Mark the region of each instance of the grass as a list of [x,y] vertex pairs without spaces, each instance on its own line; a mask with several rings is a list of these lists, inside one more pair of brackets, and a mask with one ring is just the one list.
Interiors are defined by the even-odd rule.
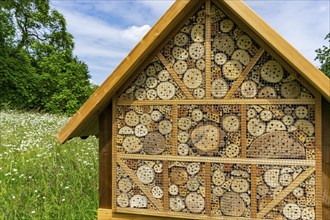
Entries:
[[69,119],[63,116],[28,112],[21,112],[6,110],[0,112],[0,215],[0,219],[96,219],[98,200],[98,155],[97,140],[94,136],[84,140],[76,138],[61,146],[57,141],[54,136]]

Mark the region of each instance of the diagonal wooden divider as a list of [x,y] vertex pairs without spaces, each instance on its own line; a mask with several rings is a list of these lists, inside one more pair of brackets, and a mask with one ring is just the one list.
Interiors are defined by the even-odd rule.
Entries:
[[174,80],[178,85],[183,92],[187,97],[189,99],[194,99],[193,95],[190,92],[186,86],[182,81],[178,75],[173,69],[165,57],[159,52],[157,55],[157,56],[162,63],[170,74]]
[[163,210],[163,206],[161,202],[160,202],[153,196],[148,188],[143,184],[129,167],[125,164],[123,160],[119,159],[117,162],[120,166],[125,172],[125,173],[129,175],[129,176],[132,180],[141,190],[148,198],[156,207],[157,209],[161,211]]
[[315,167],[310,167],[296,178],[291,184],[278,194],[274,200],[273,200],[264,208],[257,214],[257,218],[262,218],[268,213],[280,202],[287,196],[297,187],[305,180],[315,171]]
[[237,90],[238,88],[242,83],[248,74],[252,69],[258,61],[263,54],[265,50],[262,48],[260,48],[252,59],[248,64],[246,67],[235,82],[233,84],[230,89],[227,93],[224,99],[230,99]]

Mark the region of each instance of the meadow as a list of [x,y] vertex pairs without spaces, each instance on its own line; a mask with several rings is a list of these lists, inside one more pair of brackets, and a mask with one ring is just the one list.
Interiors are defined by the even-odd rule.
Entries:
[[97,140],[94,136],[84,140],[79,138],[75,138],[62,145],[57,142],[55,135],[68,120],[69,118],[64,116],[29,112],[21,112],[9,110],[1,110],[0,116],[0,219],[86,219],[96,219],[98,200],[98,149]]

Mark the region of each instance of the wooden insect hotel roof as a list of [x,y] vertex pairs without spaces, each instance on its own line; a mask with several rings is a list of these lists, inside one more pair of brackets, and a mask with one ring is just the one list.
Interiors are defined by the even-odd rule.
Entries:
[[[190,16],[202,5],[204,1],[194,0],[177,0],[172,6],[160,19],[140,42],[136,46],[97,90],[79,110],[57,135],[58,142],[63,143],[72,137],[81,137],[98,134],[98,119],[99,115],[109,104],[114,95],[132,76],[137,71],[143,70],[143,64],[148,62],[152,56],[156,55],[163,46],[167,43],[166,39],[170,37],[174,30],[178,30],[181,23]],[[212,2],[228,15],[236,23],[263,48],[283,65],[286,69],[294,74],[296,78],[311,85],[312,88],[321,93],[326,100],[330,103],[330,80],[295,49],[254,12],[242,1],[238,0],[234,1],[230,0],[214,0]]]

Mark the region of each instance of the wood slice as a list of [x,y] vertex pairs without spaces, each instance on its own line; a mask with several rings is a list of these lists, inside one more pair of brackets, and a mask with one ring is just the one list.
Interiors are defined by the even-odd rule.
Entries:
[[266,184],[270,187],[274,188],[280,186],[279,180],[280,170],[275,168],[271,168],[273,169],[268,169],[264,174],[264,180]]
[[247,112],[247,118],[250,119],[255,118],[257,115],[257,113],[255,109],[250,108]]
[[252,98],[256,96],[257,94],[257,84],[253,81],[250,80],[243,82],[241,86],[241,93],[244,98]]
[[191,117],[193,121],[198,122],[202,120],[203,118],[203,112],[199,109],[194,109],[191,114]]
[[292,183],[293,179],[292,180],[292,175],[288,173],[284,173],[280,175],[279,180],[280,184],[285,187],[290,185]]
[[128,207],[129,205],[129,198],[127,194],[125,193],[121,193],[123,194],[119,194],[117,197],[117,203],[119,207],[124,208]]
[[132,189],[132,185],[133,187],[132,181],[128,178],[124,178],[120,179],[118,183],[118,187],[121,192],[126,193],[130,192]]
[[294,118],[290,115],[284,115],[282,119],[283,124],[288,126],[293,125],[294,121]]
[[305,150],[303,144],[287,132],[283,131],[276,131],[278,132],[267,133],[259,137],[253,141],[248,149],[247,153],[248,157],[259,158],[284,158],[282,159],[288,158],[297,159],[305,157]]
[[174,168],[173,168],[170,174],[170,178],[173,183],[180,186],[181,185],[187,184],[186,183],[188,179],[188,175],[185,169],[183,168],[176,167]]
[[227,157],[232,158],[237,157],[239,155],[240,151],[240,149],[238,145],[234,144],[231,144],[227,146],[225,150],[225,153]]
[[174,38],[174,43],[175,45],[180,47],[184,46],[188,43],[189,39],[187,35],[184,33],[179,32]]
[[205,61],[204,59],[199,59],[196,61],[196,65],[197,69],[198,69],[202,71],[204,70],[206,66]]
[[181,197],[177,196],[178,197],[171,197],[169,202],[170,208],[171,210],[175,212],[179,212],[181,211],[185,208],[185,204]]
[[254,119],[249,120],[247,124],[247,129],[249,133],[253,136],[260,136],[265,133],[266,127],[265,123],[261,121],[261,120],[257,118],[252,118]]
[[125,126],[121,128],[120,128],[118,132],[118,134],[123,135],[133,135],[134,133],[133,129],[131,127]]
[[227,55],[224,53],[216,53],[214,56],[214,60],[216,64],[221,65],[225,64],[227,61]]
[[173,68],[175,72],[179,75],[181,75],[185,73],[188,68],[188,63],[187,65],[186,61],[182,60],[178,60],[178,61],[174,63]]
[[196,88],[195,90],[194,88],[193,94],[196,99],[201,99],[205,97],[205,90],[202,88]]
[[220,204],[220,208],[223,215],[229,216],[233,216],[238,217],[243,215],[246,209],[246,206],[242,198],[240,198],[239,194],[234,192],[227,192],[221,197]]
[[157,110],[155,110],[151,112],[151,118],[154,122],[158,122],[159,121],[163,118],[163,114],[159,111]]
[[302,131],[309,136],[313,136],[315,131],[314,125],[310,122],[304,119],[300,119],[295,122],[294,126],[298,128],[298,130],[301,130]]
[[297,108],[296,106],[295,112],[294,110],[296,116],[298,117],[296,118],[302,119],[306,118],[308,115],[308,109],[304,106],[298,106]]
[[134,136],[128,136],[124,138],[122,145],[126,152],[129,153],[136,153],[140,152],[142,148],[142,144],[140,139],[138,137]]
[[155,174],[154,170],[150,167],[146,165],[143,165],[139,167],[136,173],[137,176],[140,181],[144,184],[149,184],[153,182],[155,178]]
[[199,43],[204,42],[204,25],[200,24],[198,24],[194,26],[191,31],[191,38],[194,42],[198,42]]
[[223,127],[224,131],[229,132],[234,132],[238,131],[238,130],[240,126],[240,122],[239,118],[235,115],[227,115],[223,117],[222,122],[222,129]]
[[149,88],[155,88],[158,84],[158,82],[156,78],[154,77],[148,77],[146,81],[146,86]]
[[297,198],[299,198],[303,196],[304,196],[304,189],[300,187],[296,187],[293,191],[293,195]]
[[188,58],[189,54],[187,50],[181,47],[174,47],[172,51],[172,54],[175,59],[180,60],[186,60]]
[[218,169],[214,171],[212,175],[212,181],[215,186],[220,186],[224,183],[226,179],[226,175],[222,170]]
[[215,186],[212,190],[212,194],[216,196],[220,196],[218,197],[222,196],[225,192],[224,189],[220,186]]
[[149,100],[155,100],[157,96],[157,91],[153,89],[149,89],[148,91],[147,89],[146,98]]
[[235,48],[235,42],[229,35],[225,34],[221,35],[217,35],[214,39],[213,43],[213,47],[221,52],[225,53],[229,56],[234,52]]
[[146,98],[146,90],[141,88],[139,89],[137,89],[134,94],[135,98],[138,100],[145,100]]
[[218,128],[212,125],[203,125],[194,129],[191,134],[191,140],[193,145],[198,149],[204,152],[205,152],[209,153],[217,150],[219,146],[220,140],[220,132]]
[[266,128],[266,132],[269,132],[267,133],[271,132],[280,131],[284,131],[286,130],[286,126],[284,125],[282,121],[276,120],[273,120],[269,121]]
[[[154,76],[156,73],[156,69],[154,65],[149,65],[145,71],[146,75],[149,76]],[[141,83],[140,87],[142,85]]]
[[203,57],[205,52],[205,48],[203,44],[199,43],[194,43],[189,46],[189,54],[192,59],[197,60]]
[[177,185],[173,184],[171,186],[170,184],[169,190],[169,194],[174,196],[178,195],[179,191],[179,187]]
[[304,220],[315,220],[315,209],[312,207],[306,207],[302,209],[301,215],[301,219]]
[[149,114],[145,113],[144,115],[143,113],[140,117],[140,123],[143,125],[149,125],[152,121],[151,116]]
[[243,200],[245,203],[245,204],[250,205],[251,203],[251,199],[249,194],[247,193],[241,193],[240,196]]
[[189,163],[187,166],[187,170],[188,174],[193,175],[197,174],[200,170],[200,166],[199,163]]
[[189,145],[187,144],[179,144],[178,147],[178,154],[181,156],[187,156],[189,153]]
[[176,91],[175,87],[172,83],[168,82],[161,82],[157,87],[157,94],[161,99],[166,100],[172,99],[174,96]]
[[159,174],[163,172],[163,164],[161,163],[156,163],[153,167],[153,168],[156,174],[157,173]]
[[143,74],[140,74],[134,82],[135,85],[140,86],[144,85],[145,82],[147,77],[145,73],[141,73]]
[[234,39],[236,40],[240,39],[238,38],[244,34],[244,32],[241,28],[237,27],[238,28],[235,28],[234,32],[233,30]]
[[179,118],[178,123],[178,128],[185,131],[190,129],[192,124],[192,122],[190,118],[188,117],[181,117],[183,118]]
[[234,192],[239,193],[243,193],[248,191],[250,186],[248,181],[244,178],[234,178],[231,184],[231,188],[233,191]]
[[272,99],[276,98],[277,97],[277,93],[274,87],[268,86],[264,86],[259,92],[257,97],[259,98]]
[[242,64],[235,60],[230,60],[232,61],[227,61],[223,66],[223,74],[226,79],[230,80],[234,80],[238,78],[241,73],[243,69]]
[[249,64],[250,60],[250,56],[248,52],[246,50],[242,50],[241,49],[234,51],[234,52],[231,57],[233,59],[231,60],[236,60],[240,62],[241,64],[245,65],[245,66]]
[[227,83],[223,78],[218,78],[220,79],[217,79],[212,82],[211,91],[212,95],[216,98],[222,98],[227,94],[229,87]]
[[237,41],[237,45],[240,49],[247,50],[253,45],[253,43],[250,37],[246,35],[243,35],[239,37]]
[[281,94],[284,98],[293,99],[300,97],[301,92],[301,88],[300,85],[297,81],[293,81],[288,83],[283,83],[281,86]]
[[233,21],[229,19],[227,19],[223,20],[220,24],[220,30],[225,33],[227,33],[231,31],[234,27],[234,25]]
[[275,60],[271,60],[269,61],[268,61],[262,66],[261,71],[261,78],[265,81],[271,83],[279,83],[283,78],[283,69],[281,65],[276,61]]
[[135,131],[133,132],[135,132],[135,136],[140,137],[146,136],[148,134],[148,130],[146,126],[141,124],[140,124],[135,127]]
[[143,144],[143,148],[146,153],[151,155],[155,155],[160,154],[163,152],[164,152],[166,145],[165,139],[162,135],[157,132],[150,132],[152,133],[148,133],[144,139]]
[[267,185],[265,184],[261,184],[263,185],[258,185],[257,187],[257,191],[258,195],[263,196],[267,195],[269,191],[269,189]]
[[197,69],[188,69],[185,73],[183,77],[183,81],[186,86],[191,89],[194,89],[198,87],[202,84],[203,79],[201,71]]
[[186,198],[185,201],[187,208],[191,213],[196,213],[196,214],[200,213],[204,210],[205,206],[205,201],[203,197],[203,196],[198,193],[194,192],[190,193],[189,193]]
[[200,185],[200,184],[197,178],[195,177],[188,179],[187,184],[187,189],[192,192],[194,192],[198,190]]
[[154,186],[151,190],[152,195],[156,198],[159,199],[161,199],[163,196],[163,192],[162,188],[158,186]]
[[168,120],[164,120],[160,122],[159,125],[159,132],[164,135],[167,134],[169,134],[172,130],[172,123]]
[[179,132],[178,135],[178,139],[179,143],[187,143],[189,139],[189,133],[187,132]]
[[157,57],[157,61],[156,61],[153,63],[155,67],[156,71],[156,72],[160,72],[163,68],[163,67],[158,61],[157,63],[158,59]]
[[269,110],[264,110],[260,112],[260,119],[266,122],[271,120],[273,116],[271,111]]
[[133,208],[147,208],[148,206],[148,198],[146,196],[140,195],[134,195],[130,200],[130,207]]
[[288,203],[288,205],[287,203],[283,209],[283,215],[287,218],[291,220],[296,220],[300,218],[301,216],[301,211],[300,207],[296,204],[292,203]]
[[164,82],[169,80],[170,79],[170,75],[168,71],[167,70],[163,70],[158,73],[158,77],[159,81]]

